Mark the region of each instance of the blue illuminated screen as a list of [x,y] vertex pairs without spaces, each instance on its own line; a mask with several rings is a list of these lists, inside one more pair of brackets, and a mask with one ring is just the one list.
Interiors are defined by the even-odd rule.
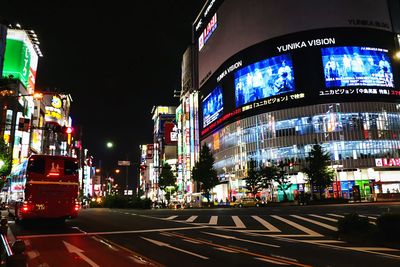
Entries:
[[388,50],[377,48],[350,46],[338,47],[322,48],[321,51],[324,70],[325,84],[327,88],[337,87],[358,86],[371,86],[394,87],[392,68],[388,54]]
[[289,54],[285,54],[260,61],[245,67],[237,71],[234,78],[235,86],[236,107],[237,107],[262,99],[286,93],[295,91],[293,68],[293,64],[291,56]]
[[217,86],[207,97],[205,97],[202,103],[203,113],[203,127],[205,127],[217,119],[222,115],[223,111],[223,101],[222,88],[221,86]]

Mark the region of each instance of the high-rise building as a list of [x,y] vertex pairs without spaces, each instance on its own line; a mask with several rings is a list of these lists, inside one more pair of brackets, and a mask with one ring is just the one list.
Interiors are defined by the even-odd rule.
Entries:
[[[218,199],[239,198],[246,193],[244,179],[247,172],[247,162],[253,159],[260,165],[265,165],[269,161],[292,160],[300,164],[308,155],[316,141],[330,154],[332,168],[336,169],[336,178],[327,195],[351,199],[354,190],[359,190],[363,198],[400,190],[400,95],[399,56],[400,22],[399,1],[371,0],[348,1],[344,0],[323,1],[317,0],[295,1],[234,0],[228,1],[211,0],[206,3],[193,24],[195,81],[194,88],[199,91],[199,134],[201,143],[209,145],[215,158],[215,164],[221,183],[214,189]],[[308,190],[304,174],[299,169],[291,175],[292,186],[287,192],[291,198],[294,192]],[[274,195],[274,199],[282,199],[283,192],[272,189],[261,192],[265,198]]]
[[175,117],[176,119],[176,107],[170,106],[154,106],[152,110],[152,119],[154,124],[153,139],[154,144],[153,149],[153,170],[150,174],[151,178],[150,179],[151,188],[149,190],[149,197],[154,200],[158,200],[163,199],[163,192],[159,188],[158,182],[161,171],[164,164],[167,163],[172,167],[172,171],[176,172],[177,158],[177,132]]

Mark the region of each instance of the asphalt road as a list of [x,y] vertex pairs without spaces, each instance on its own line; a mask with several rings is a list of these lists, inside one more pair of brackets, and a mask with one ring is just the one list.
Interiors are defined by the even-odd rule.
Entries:
[[24,240],[29,261],[29,266],[184,266],[283,266],[354,266],[358,265],[369,266],[400,266],[400,250],[389,247],[345,242],[337,238],[337,220],[346,213],[355,212],[368,217],[371,223],[375,222],[377,216],[384,212],[391,211],[400,212],[400,203],[381,204],[360,204],[317,206],[300,206],[249,208],[194,209],[178,210],[131,210],[109,209],[86,209],[81,211],[77,219],[67,221],[63,226],[46,221],[34,221],[21,225],[16,225],[10,217],[9,225],[15,238]]

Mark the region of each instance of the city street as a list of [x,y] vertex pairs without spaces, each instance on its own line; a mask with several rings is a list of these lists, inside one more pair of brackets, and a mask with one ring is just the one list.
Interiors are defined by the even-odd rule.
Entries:
[[369,217],[371,223],[375,223],[377,216],[386,211],[400,212],[400,203],[380,204],[380,203],[319,206],[298,206],[276,207],[166,210],[84,209],[77,219],[68,221],[63,225],[59,226],[43,222],[15,225],[10,217],[9,223],[15,238],[24,240],[30,266],[181,266],[186,263],[192,266],[217,266],[222,263],[227,266],[272,266],[276,265],[297,266],[353,266],[361,263],[366,266],[398,266],[400,262],[400,250],[392,248],[345,242],[337,239],[337,220],[346,213],[357,212],[361,215]]

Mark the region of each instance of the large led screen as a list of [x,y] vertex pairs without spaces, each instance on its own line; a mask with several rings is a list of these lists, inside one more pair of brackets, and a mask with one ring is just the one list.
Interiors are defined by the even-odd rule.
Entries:
[[206,97],[204,99],[202,103],[203,113],[203,127],[205,127],[217,119],[222,115],[223,111],[223,102],[222,87],[218,86]]
[[295,91],[293,68],[293,64],[291,56],[289,54],[285,54],[260,61],[245,67],[237,71],[234,76],[236,107],[237,107],[262,99],[278,95]]
[[322,48],[321,51],[324,70],[325,84],[327,88],[337,87],[358,86],[369,86],[394,87],[392,68],[388,54],[388,50],[378,48],[351,46],[346,46],[342,47],[336,47]]

